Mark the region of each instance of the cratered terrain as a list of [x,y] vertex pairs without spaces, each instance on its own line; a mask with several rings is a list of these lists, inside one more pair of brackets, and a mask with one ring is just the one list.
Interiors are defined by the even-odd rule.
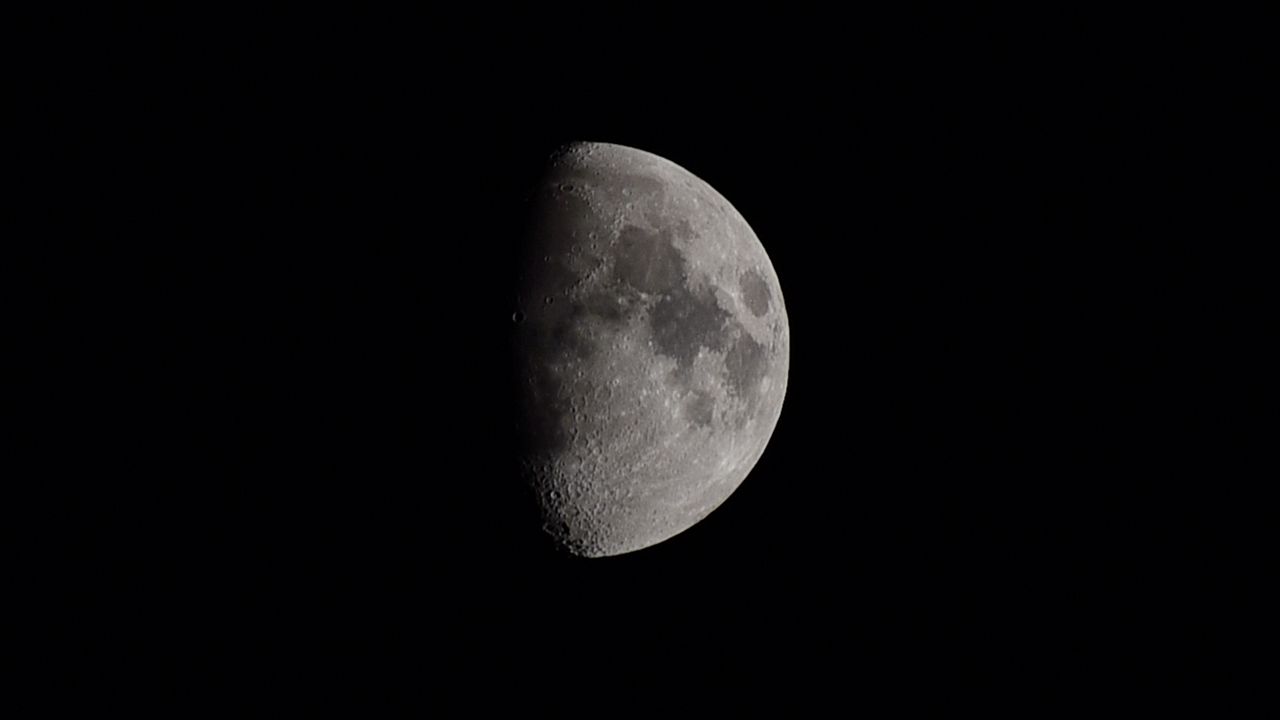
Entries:
[[564,549],[578,556],[610,556],[645,548],[684,531],[714,510],[739,486],[761,457],[778,421],[787,385],[790,329],[777,276],[760,241],[739,212],[712,187],[675,163],[639,149],[604,143],[574,143],[554,153],[533,193],[512,321],[521,439],[521,466],[540,507],[543,529]]

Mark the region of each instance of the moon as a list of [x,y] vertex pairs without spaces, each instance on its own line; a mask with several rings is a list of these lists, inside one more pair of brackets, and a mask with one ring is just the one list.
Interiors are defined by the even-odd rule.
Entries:
[[579,142],[563,147],[551,157],[532,195],[511,322],[519,405],[520,467],[538,502],[544,531],[566,552],[585,557],[613,556],[652,546],[686,530],[717,508],[737,489],[761,457],[778,422],[786,390],[789,364],[789,326],[778,278],[762,244],[741,214],[711,186],[672,161],[638,149],[607,143]]

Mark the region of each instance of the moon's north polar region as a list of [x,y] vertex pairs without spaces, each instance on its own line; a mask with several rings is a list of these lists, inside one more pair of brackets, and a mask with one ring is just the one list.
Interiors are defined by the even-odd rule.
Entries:
[[689,528],[721,504],[740,484],[760,458],[778,420],[786,389],[789,355],[789,329],[778,278],[758,238],[733,206],[704,181],[664,158],[634,148],[602,143],[575,143],[554,154],[534,193],[514,313],[515,357],[521,409],[522,467],[538,498],[546,531],[566,550],[584,556],[615,555],[651,546]]

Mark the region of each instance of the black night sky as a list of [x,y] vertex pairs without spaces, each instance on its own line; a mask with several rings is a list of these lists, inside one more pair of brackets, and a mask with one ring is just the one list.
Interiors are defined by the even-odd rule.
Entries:
[[[46,216],[56,258],[34,265],[57,344],[41,362],[55,376],[30,426],[70,528],[48,535],[72,592],[51,646],[80,667],[129,667],[105,696],[126,699],[138,675],[190,702],[248,696],[442,704],[448,699],[554,709],[583,687],[620,703],[671,702],[693,688],[754,703],[762,694],[838,711],[949,697],[956,688],[1190,687],[1227,679],[1228,630],[1216,622],[1245,582],[1226,559],[1257,527],[1236,520],[1223,481],[1247,474],[1238,449],[1253,440],[1221,406],[1251,392],[1244,374],[1223,372],[1216,360],[1250,354],[1231,334],[1248,326],[1224,303],[1253,297],[1216,240],[1245,232],[1234,206],[1253,199],[1215,180],[1239,140],[1216,129],[1217,115],[1256,107],[1216,79],[1230,56],[1208,51],[1218,31],[1183,22],[1120,24],[1072,17],[742,17],[728,24],[674,14],[562,20],[497,11],[482,26],[437,12],[424,17],[284,15],[246,19],[117,15],[50,21],[67,45],[99,49],[53,56],[36,123],[56,138],[32,187],[55,200]],[[598,561],[559,556],[538,541],[511,471],[506,347],[520,199],[555,146],[579,138],[635,146],[673,160],[707,181],[742,211],[769,253],[783,288],[793,341],[788,395],[773,440],[753,473],[722,507],[689,531],[642,552]]]

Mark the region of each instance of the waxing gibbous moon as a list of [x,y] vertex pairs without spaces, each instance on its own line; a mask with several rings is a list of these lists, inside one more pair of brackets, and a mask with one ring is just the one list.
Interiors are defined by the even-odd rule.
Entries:
[[533,194],[512,322],[520,412],[521,467],[537,498],[546,532],[569,553],[592,557],[615,555],[646,548],[686,530],[718,507],[744,480],[763,453],[779,419],[788,378],[789,328],[778,279],[762,244],[741,214],[711,186],[675,163],[645,151],[613,144],[584,142],[569,145],[552,156]]

